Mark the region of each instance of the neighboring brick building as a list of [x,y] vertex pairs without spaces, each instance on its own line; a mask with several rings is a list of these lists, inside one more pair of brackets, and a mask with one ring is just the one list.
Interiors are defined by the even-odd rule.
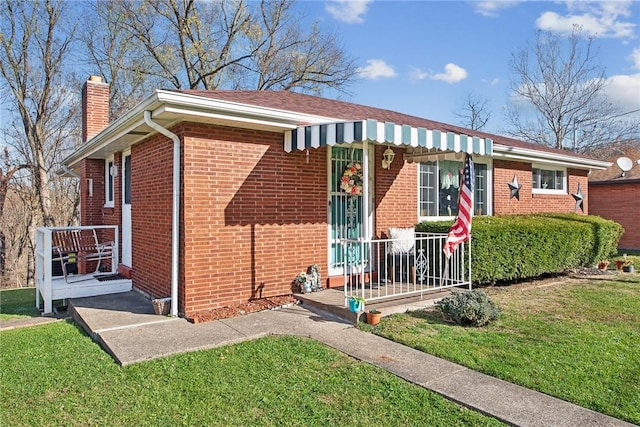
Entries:
[[[618,155],[609,159],[615,164],[604,170],[594,171],[589,177],[590,213],[620,223],[625,230],[619,242],[619,249],[627,249],[640,250],[640,163],[640,148],[629,147]],[[616,164],[616,160],[624,156],[630,160],[631,169],[625,172]],[[635,145],[640,145],[637,141]]]
[[[339,238],[359,238],[367,229],[371,238],[385,237],[389,227],[407,227],[422,220],[452,218],[456,215],[459,174],[465,152],[472,154],[476,167],[475,213],[481,215],[544,212],[574,212],[578,183],[586,197],[588,170],[605,168],[610,164],[580,155],[380,109],[289,92],[223,91],[158,91],[113,123],[106,124],[108,86],[94,79],[86,82],[83,110],[87,142],[63,162],[81,176],[81,220],[84,225],[118,225],[121,235],[121,272],[131,277],[135,288],[153,297],[177,296],[179,312],[188,317],[199,311],[244,302],[252,298],[291,294],[294,277],[308,266],[317,263],[325,280],[341,276]],[[370,197],[348,196],[339,186],[346,167],[361,163],[369,178],[362,191]],[[510,197],[509,183],[516,177],[522,186],[519,200]],[[380,162],[389,149],[396,155],[387,169]],[[173,162],[178,161],[180,174],[174,182]],[[369,206],[368,222],[361,214]]]

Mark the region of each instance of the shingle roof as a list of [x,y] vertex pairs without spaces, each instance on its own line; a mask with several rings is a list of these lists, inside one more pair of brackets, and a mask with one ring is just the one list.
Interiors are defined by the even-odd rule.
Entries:
[[536,144],[530,143],[507,137],[468,129],[462,127],[426,119],[389,110],[288,91],[237,91],[215,90],[175,90],[177,92],[215,99],[306,114],[331,117],[346,121],[369,119],[374,119],[380,122],[390,122],[441,131],[470,135],[492,139],[494,143],[510,147],[527,149],[573,156],[577,158],[593,159],[593,157]]
[[[628,147],[616,155],[610,156],[607,160],[613,163],[612,166],[604,170],[597,170],[592,172],[589,176],[589,183],[603,182],[624,182],[640,180],[640,165],[638,162],[640,159],[640,148]],[[622,171],[616,163],[616,160],[621,157],[628,157],[632,162],[632,167],[630,171],[625,172],[625,176],[622,176]],[[640,146],[640,140],[638,145]]]

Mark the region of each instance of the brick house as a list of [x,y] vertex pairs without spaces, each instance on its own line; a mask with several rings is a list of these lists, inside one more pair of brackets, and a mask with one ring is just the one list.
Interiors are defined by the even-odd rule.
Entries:
[[[341,278],[339,239],[349,237],[383,238],[390,227],[407,227],[422,221],[455,217],[460,171],[465,152],[471,154],[475,163],[475,215],[523,214],[537,212],[574,212],[578,185],[586,197],[588,172],[611,164],[583,156],[391,111],[290,92],[272,91],[157,91],[114,122],[108,123],[108,85],[93,77],[83,87],[84,144],[63,161],[64,167],[80,175],[82,225],[118,225],[120,234],[119,271],[132,279],[134,288],[152,297],[172,296],[172,313],[190,317],[199,311],[245,302],[249,299],[290,294],[295,275],[309,265],[317,264],[327,285]],[[364,196],[348,197],[339,185],[344,169],[355,163],[363,165]],[[515,177],[522,186],[519,199],[511,198],[508,185]],[[588,212],[588,196],[584,204],[584,214]]]
[[[605,170],[598,170],[589,175],[590,214],[597,215],[617,222],[623,226],[625,230],[618,244],[620,249],[640,250],[640,222],[638,218],[640,207],[640,202],[638,198],[640,190],[640,149],[631,147],[627,149],[610,159],[614,164]],[[626,168],[631,166],[630,170],[624,171],[616,164],[616,160],[625,157],[630,160],[630,165],[622,165]],[[636,146],[640,145],[637,141]]]

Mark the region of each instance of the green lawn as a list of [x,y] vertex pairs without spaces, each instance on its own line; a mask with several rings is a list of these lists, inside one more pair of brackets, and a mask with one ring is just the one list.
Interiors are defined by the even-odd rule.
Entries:
[[432,310],[396,315],[384,319],[373,331],[379,335],[499,378],[524,386],[633,423],[640,424],[640,274],[620,274],[605,279],[542,287],[524,286],[491,287],[486,290],[503,310],[502,318],[485,328],[460,327],[444,322],[440,313]]
[[419,426],[502,426],[498,421],[462,407],[420,387],[410,384],[387,372],[350,358],[311,339],[288,337],[268,337],[231,346],[174,356],[143,363],[120,367],[85,334],[71,322],[58,322],[35,327],[0,331],[0,426],[94,425],[115,426],[162,426],[166,425],[229,426],[332,426],[345,425],[368,426],[412,425]]
[[17,289],[9,289],[0,291],[0,320],[5,319],[10,319],[24,317],[31,317],[40,316],[40,312],[35,307],[35,288],[21,288]]

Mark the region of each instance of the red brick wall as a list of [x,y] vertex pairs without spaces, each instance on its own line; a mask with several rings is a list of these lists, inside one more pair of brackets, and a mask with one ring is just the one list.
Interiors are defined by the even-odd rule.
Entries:
[[184,137],[183,218],[184,246],[181,251],[185,294],[181,300],[187,317],[199,310],[244,302],[253,297],[266,297],[291,293],[292,282],[297,274],[313,264],[319,264],[322,276],[326,277],[327,256],[326,149],[309,150],[308,163],[306,152],[284,153],[282,134],[186,123],[180,126],[178,133],[189,136]]
[[418,219],[418,186],[417,163],[406,163],[403,159],[403,150],[394,149],[396,154],[390,169],[382,169],[381,164],[382,154],[387,147],[379,146],[375,150],[375,198],[374,202],[376,223],[375,228],[375,237],[387,237],[388,227],[409,227],[415,225]]
[[[581,191],[585,198],[583,203],[585,216],[588,212],[588,198],[587,171],[571,169],[567,169],[568,194],[557,195],[553,194],[536,194],[532,193],[531,163],[507,161],[496,159],[493,162],[493,207],[494,215],[542,213],[572,213],[575,209],[575,199],[570,195],[577,192],[578,183],[581,183]],[[511,198],[508,183],[513,181],[514,174],[517,176],[518,182],[522,187],[519,193],[521,199]],[[582,214],[582,210],[578,209],[577,213]]]
[[[81,177],[80,182],[80,225],[103,225],[102,211],[105,200],[105,191],[104,182],[105,164],[104,160],[98,159],[85,159],[81,162],[80,173]],[[88,179],[92,179],[92,195],[89,195],[89,186]]]
[[640,194],[640,182],[633,183],[589,184],[590,206],[590,213],[617,222],[623,226],[625,230],[618,244],[619,248],[640,250],[640,215],[639,211],[640,205],[638,201],[638,194]]
[[171,285],[171,247],[173,152],[173,143],[167,136],[155,135],[131,147],[131,194],[132,266],[131,277],[136,288],[154,297],[170,297]]

